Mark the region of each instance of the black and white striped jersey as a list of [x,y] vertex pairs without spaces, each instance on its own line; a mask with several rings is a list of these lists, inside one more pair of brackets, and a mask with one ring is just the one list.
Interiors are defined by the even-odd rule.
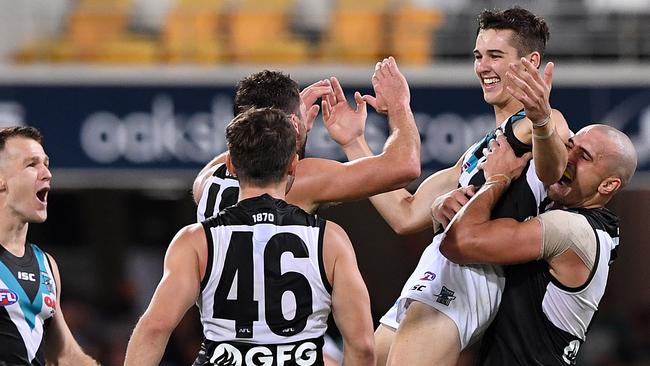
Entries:
[[209,177],[207,182],[204,187],[202,194],[197,207],[197,222],[201,222],[217,213],[223,209],[237,203],[239,192],[239,180],[227,170],[226,164],[221,164],[215,170],[213,174]]
[[[547,195],[544,185],[537,176],[532,159],[526,166],[522,175],[513,181],[508,189],[492,210],[492,218],[512,218],[521,221],[538,214],[543,202]],[[481,140],[474,144],[465,156],[459,179],[459,187],[474,185],[477,189],[485,183],[485,177],[482,170],[478,169],[478,164],[484,160],[483,149],[488,147],[489,141],[496,138],[496,129],[489,133]],[[499,126],[517,156],[521,156],[525,153],[531,151],[533,147],[518,140],[513,131],[513,125],[526,117],[523,110],[510,117]]]
[[195,365],[248,364],[249,357],[266,357],[270,359],[285,359],[284,365],[300,364],[309,365],[322,363],[322,341],[331,307],[331,288],[326,276],[323,260],[323,238],[326,220],[265,194],[261,196],[243,200],[225,209],[203,222],[208,244],[208,263],[197,305],[200,311],[205,339]]
[[[618,229],[618,218],[610,211],[604,208],[596,209],[572,209],[566,211],[584,216],[595,233],[596,258],[589,278],[584,285],[577,288],[570,288],[563,285],[550,274],[548,262],[542,260],[520,265],[506,267],[506,286],[501,302],[499,313],[487,331],[483,340],[480,358],[480,365],[574,365],[579,348],[585,337],[605,290],[610,263],[615,259],[619,236]],[[567,235],[571,235],[571,228],[567,227]]]

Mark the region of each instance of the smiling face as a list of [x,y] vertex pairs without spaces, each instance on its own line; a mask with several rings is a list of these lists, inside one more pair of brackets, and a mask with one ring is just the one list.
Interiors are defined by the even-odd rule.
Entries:
[[474,64],[475,72],[480,82],[484,95],[484,100],[488,103],[496,107],[504,108],[509,104],[518,102],[510,95],[506,89],[508,82],[506,75],[510,63],[521,64],[520,57],[517,50],[512,44],[513,31],[509,29],[485,29],[478,32],[474,54],[475,61]]
[[37,223],[44,222],[47,217],[47,198],[50,187],[51,175],[49,168],[49,160],[40,143],[30,138],[17,136],[7,139],[4,149],[0,153],[0,196],[4,203],[4,208],[11,215],[26,223]]
[[620,178],[616,178],[615,167],[619,148],[608,136],[607,132],[593,127],[586,127],[579,131],[573,138],[569,139],[567,146],[568,152],[568,163],[563,177],[557,182],[549,187],[548,194],[553,201],[565,207],[595,207],[604,205],[611,197],[607,185],[618,180],[618,184],[611,193],[612,195],[620,186]]

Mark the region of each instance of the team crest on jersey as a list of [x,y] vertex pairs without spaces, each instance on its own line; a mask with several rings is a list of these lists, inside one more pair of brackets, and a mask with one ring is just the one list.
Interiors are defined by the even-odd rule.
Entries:
[[447,306],[457,297],[453,296],[455,292],[443,286],[440,293],[441,294],[433,295],[437,297],[436,302],[440,303]]
[[215,349],[212,357],[210,360],[211,364],[217,366],[242,366],[242,356],[240,351],[235,347],[229,344],[224,343],[218,345]]
[[563,356],[562,357],[564,362],[568,365],[576,365],[577,355],[580,345],[580,341],[578,340],[574,340],[570,342],[568,346],[564,348]]
[[18,294],[15,292],[9,289],[0,289],[0,306],[7,306],[11,305],[15,303],[19,300]]
[[48,273],[44,271],[41,271],[40,274],[41,279],[41,283],[47,288],[50,293],[55,293],[54,283]]
[[421,280],[428,281],[432,281],[436,278],[436,274],[432,272],[428,271],[426,271],[420,279]]

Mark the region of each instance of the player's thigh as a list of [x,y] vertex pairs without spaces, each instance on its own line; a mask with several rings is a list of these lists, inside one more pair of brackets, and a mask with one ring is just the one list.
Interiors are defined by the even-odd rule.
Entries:
[[405,317],[400,323],[391,347],[387,365],[441,365],[456,365],[460,352],[460,338],[456,324],[447,316],[428,305],[415,301],[410,304],[406,312]]
[[387,360],[388,356],[392,343],[395,336],[395,330],[387,326],[380,324],[375,332],[375,351],[377,363],[377,366],[382,366],[386,365]]

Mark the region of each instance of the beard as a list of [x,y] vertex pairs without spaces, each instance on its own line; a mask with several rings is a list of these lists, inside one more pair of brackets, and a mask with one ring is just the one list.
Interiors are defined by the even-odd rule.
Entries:
[[307,142],[307,135],[305,135],[304,141],[298,146],[296,152],[298,155],[299,160],[300,160],[304,159],[305,155],[306,146]]

